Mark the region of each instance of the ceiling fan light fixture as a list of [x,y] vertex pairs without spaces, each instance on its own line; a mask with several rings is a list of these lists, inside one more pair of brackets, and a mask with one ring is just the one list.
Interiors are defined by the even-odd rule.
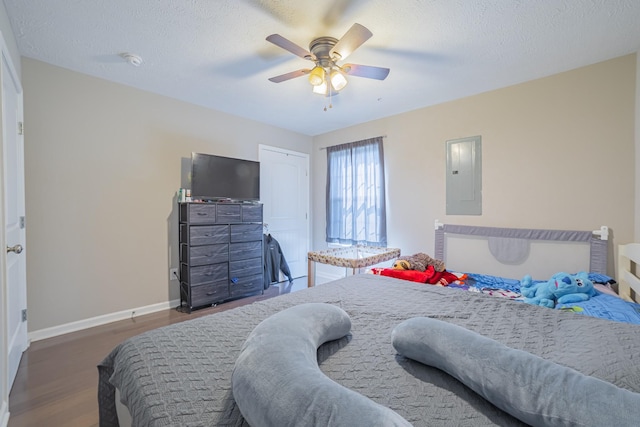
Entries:
[[339,70],[333,69],[330,74],[330,78],[331,84],[334,90],[339,91],[345,87],[347,85],[348,81],[344,75]]
[[313,86],[317,86],[322,85],[325,81],[325,71],[323,67],[319,66],[315,66],[311,71],[309,75],[309,81]]
[[314,94],[326,95],[328,87],[326,81],[323,80],[321,84],[317,85],[314,85],[312,89]]
[[339,94],[342,89],[348,84],[348,79],[353,76],[380,80],[384,80],[389,73],[390,69],[356,64],[337,64],[343,60],[372,36],[371,31],[361,25],[356,23],[339,39],[327,36],[318,37],[310,41],[309,51],[277,34],[273,34],[267,37],[266,40],[283,49],[299,57],[313,62],[313,67],[301,69],[269,78],[270,82],[279,83],[306,75],[312,87],[312,92],[330,98],[328,108],[332,108],[331,103],[331,97]]

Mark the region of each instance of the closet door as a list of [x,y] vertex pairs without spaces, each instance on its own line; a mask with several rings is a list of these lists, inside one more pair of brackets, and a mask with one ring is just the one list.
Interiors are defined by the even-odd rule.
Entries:
[[[309,154],[300,153],[269,146],[259,145],[261,201],[264,205],[263,218],[264,223],[268,224],[268,232],[278,241],[294,278],[307,275],[307,255],[309,248],[309,221],[308,217],[309,207]],[[283,274],[280,279],[284,280]]]

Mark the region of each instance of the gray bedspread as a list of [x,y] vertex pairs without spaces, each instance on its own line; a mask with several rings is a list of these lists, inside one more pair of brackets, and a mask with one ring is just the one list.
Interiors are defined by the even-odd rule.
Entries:
[[[231,393],[231,376],[236,358],[247,336],[260,321],[285,308],[305,302],[323,302],[337,305],[348,313],[352,321],[351,334],[343,339],[324,344],[318,350],[318,360],[322,371],[333,380],[394,410],[415,426],[516,426],[522,423],[498,409],[447,374],[398,355],[391,344],[391,332],[401,321],[418,316],[432,317],[459,325],[517,349],[524,350],[635,392],[640,392],[640,364],[635,360],[640,354],[640,328],[636,325],[608,321],[485,295],[414,283],[381,276],[363,274],[350,277],[302,291],[157,329],[132,338],[118,345],[99,365],[99,386],[100,426],[117,426],[114,386],[120,391],[122,401],[129,409],[135,426],[246,426]],[[255,375],[272,375],[266,370]],[[593,399],[607,399],[605,395]]]

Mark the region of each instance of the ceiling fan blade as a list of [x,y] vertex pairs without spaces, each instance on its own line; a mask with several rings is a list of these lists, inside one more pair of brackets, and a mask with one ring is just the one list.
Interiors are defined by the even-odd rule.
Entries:
[[304,59],[315,60],[315,57],[308,51],[278,34],[273,34],[265,38],[266,40]]
[[365,27],[357,23],[355,23],[335,45],[330,52],[332,56],[337,54],[343,60],[360,46],[367,40],[372,37],[372,33]]
[[388,75],[391,69],[387,68],[354,64],[344,64],[341,68],[346,74],[355,76],[368,78],[380,80],[384,80]]
[[309,74],[311,70],[307,69],[299,69],[301,70],[294,71],[270,78],[268,79],[274,83],[278,83],[305,75]]
[[353,16],[355,12],[365,4],[367,0],[332,0],[332,3],[328,9],[322,20],[322,22],[326,28],[333,28],[346,16]]

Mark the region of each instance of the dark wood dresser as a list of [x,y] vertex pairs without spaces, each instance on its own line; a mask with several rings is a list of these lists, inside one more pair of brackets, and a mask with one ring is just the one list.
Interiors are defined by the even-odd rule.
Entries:
[[263,292],[264,288],[263,233],[262,214],[264,205],[257,203],[233,203],[229,202],[207,203],[179,202],[180,287],[181,307],[190,313],[194,309],[210,306],[228,300]]

